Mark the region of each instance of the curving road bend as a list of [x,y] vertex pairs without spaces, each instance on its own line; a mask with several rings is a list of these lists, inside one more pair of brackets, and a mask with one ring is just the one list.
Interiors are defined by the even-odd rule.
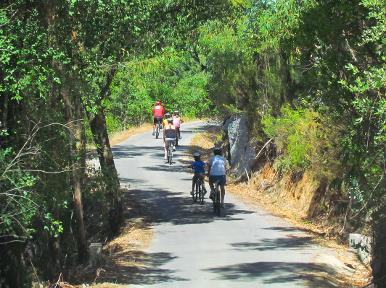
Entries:
[[183,126],[181,146],[175,154],[177,162],[171,166],[163,162],[163,151],[160,140],[155,140],[150,132],[134,136],[113,148],[116,164],[122,184],[130,185],[131,191],[144,205],[146,214],[153,223],[154,237],[149,248],[145,251],[150,268],[140,269],[133,274],[130,287],[296,287],[336,287],[317,275],[336,273],[332,266],[317,259],[335,257],[332,249],[321,247],[314,243],[310,235],[293,227],[289,223],[262,210],[257,211],[232,195],[226,194],[225,217],[214,217],[209,200],[203,205],[193,204],[189,194],[191,183],[191,176],[186,168],[187,162],[181,161],[182,153],[186,152],[194,134],[204,129],[206,124],[202,122],[195,122]]

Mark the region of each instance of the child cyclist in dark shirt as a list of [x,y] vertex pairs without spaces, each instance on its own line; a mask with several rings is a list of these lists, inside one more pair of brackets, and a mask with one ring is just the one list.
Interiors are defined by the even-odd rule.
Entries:
[[205,167],[205,162],[201,161],[201,156],[199,152],[195,152],[193,155],[194,159],[194,162],[192,162],[191,166],[194,171],[194,175],[192,179],[192,188],[191,195],[194,195],[194,191],[195,181],[199,178],[200,178],[202,182],[204,195],[206,194],[205,183],[204,185]]

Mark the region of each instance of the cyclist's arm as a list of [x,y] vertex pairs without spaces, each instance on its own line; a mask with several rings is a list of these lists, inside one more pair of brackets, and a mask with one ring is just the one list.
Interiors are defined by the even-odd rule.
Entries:
[[210,175],[211,165],[210,160],[207,164],[207,168],[208,166],[207,171],[207,175],[209,176]]

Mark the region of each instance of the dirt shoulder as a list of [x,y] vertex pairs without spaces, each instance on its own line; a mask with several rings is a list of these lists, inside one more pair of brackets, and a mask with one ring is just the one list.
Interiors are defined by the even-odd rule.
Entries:
[[146,216],[142,213],[144,210],[141,203],[137,201],[135,195],[125,190],[125,206],[124,217],[125,221],[122,227],[120,235],[106,244],[103,248],[103,264],[99,267],[94,269],[93,279],[88,278],[91,283],[90,287],[100,288],[117,287],[127,287],[128,283],[132,283],[133,278],[143,271],[150,268],[149,260],[150,256],[143,252],[149,245],[153,236],[153,230],[151,224],[146,220]]
[[[262,180],[256,175],[252,175],[248,182],[236,183],[230,183],[227,187],[227,191],[231,193],[258,210],[263,209],[274,215],[285,219],[300,230],[310,233],[313,239],[313,242],[323,246],[328,247],[336,251],[337,259],[328,259],[325,257],[320,257],[314,262],[327,262],[335,267],[338,275],[317,275],[328,281],[336,284],[340,287],[362,287],[369,282],[370,272],[358,259],[357,257],[346,245],[339,243],[339,240],[330,233],[332,227],[316,219],[309,220],[298,213],[285,204],[286,199],[278,199],[258,188],[256,183]],[[211,156],[211,152],[214,144],[222,138],[222,133],[218,127],[211,127],[209,131],[203,132],[196,135],[193,139],[191,144],[192,150],[200,150],[203,155],[203,160],[206,161]]]
[[127,287],[129,283],[133,283],[133,279],[136,279],[140,274],[145,272],[151,268],[151,256],[144,252],[149,245],[153,236],[153,232],[151,224],[147,219],[143,212],[144,208],[140,202],[136,199],[135,194],[128,190],[124,190],[124,222],[118,236],[103,245],[102,254],[98,260],[98,263],[92,265],[88,264],[78,266],[75,270],[71,271],[71,285],[67,283],[58,281],[55,287],[68,288],[74,288],[89,287],[98,288]]
[[111,146],[117,145],[122,142],[126,140],[128,138],[134,135],[143,133],[152,129],[152,125],[149,123],[145,123],[145,124],[135,127],[130,128],[126,130],[114,133],[110,136],[110,142]]

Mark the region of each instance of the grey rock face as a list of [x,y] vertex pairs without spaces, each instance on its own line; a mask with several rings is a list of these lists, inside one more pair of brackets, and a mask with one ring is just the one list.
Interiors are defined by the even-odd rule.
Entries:
[[349,246],[354,249],[357,253],[362,262],[368,265],[370,264],[371,260],[371,239],[370,237],[355,233],[351,233],[350,235],[349,233]]
[[225,122],[224,127],[226,133],[228,137],[230,149],[230,160],[231,172],[238,178],[245,176],[250,172],[256,156],[255,150],[253,146],[250,142],[250,137],[248,127],[248,120],[246,116],[241,114],[242,115],[235,115],[231,117]]

